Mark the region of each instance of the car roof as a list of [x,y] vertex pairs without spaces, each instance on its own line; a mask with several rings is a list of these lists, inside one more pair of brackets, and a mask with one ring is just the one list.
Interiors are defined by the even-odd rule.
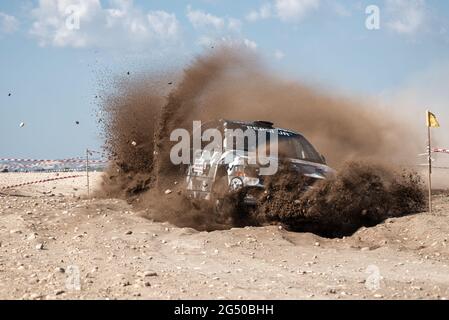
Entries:
[[254,120],[256,121],[247,121],[231,120],[223,119],[219,121],[222,122],[225,127],[231,126],[229,127],[249,126],[257,128],[274,129],[275,129],[286,132],[296,135],[303,136],[302,134],[293,130],[278,127],[274,127],[272,122],[266,121]]

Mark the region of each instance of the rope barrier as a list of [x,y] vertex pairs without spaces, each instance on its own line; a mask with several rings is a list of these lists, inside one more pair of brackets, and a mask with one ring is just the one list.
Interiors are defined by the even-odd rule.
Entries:
[[55,181],[59,180],[76,178],[80,177],[84,177],[84,175],[72,175],[74,176],[62,177],[61,177],[46,179],[30,182],[14,185],[2,187],[1,186],[0,190],[4,190],[14,188],[31,185],[36,184],[44,183],[52,181]]

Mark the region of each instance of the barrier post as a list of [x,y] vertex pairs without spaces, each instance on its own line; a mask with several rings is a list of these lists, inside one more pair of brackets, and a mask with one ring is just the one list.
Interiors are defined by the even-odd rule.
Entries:
[[431,139],[431,129],[432,128],[428,127],[428,188],[429,208],[429,213],[432,214],[432,158]]
[[90,195],[90,191],[89,178],[89,149],[86,149],[86,171],[87,187],[87,192],[88,196]]

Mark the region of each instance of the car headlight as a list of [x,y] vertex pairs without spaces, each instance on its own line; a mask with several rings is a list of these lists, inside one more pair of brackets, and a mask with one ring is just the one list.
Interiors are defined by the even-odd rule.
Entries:
[[242,188],[244,184],[242,180],[238,177],[236,177],[232,179],[230,183],[230,188],[232,191],[236,191]]

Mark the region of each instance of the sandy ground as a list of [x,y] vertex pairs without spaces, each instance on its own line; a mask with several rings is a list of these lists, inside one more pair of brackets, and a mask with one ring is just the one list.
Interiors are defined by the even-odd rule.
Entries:
[[[63,180],[0,191],[0,299],[278,299],[449,299],[449,196],[443,193],[435,197],[436,211],[432,216],[426,213],[390,220],[373,228],[360,230],[352,236],[342,239],[326,239],[310,234],[290,233],[278,226],[236,229],[206,233],[148,220],[122,200],[86,199],[86,177]],[[0,174],[0,187],[58,176],[56,174],[10,174]],[[98,184],[100,173],[90,175],[92,185]],[[61,173],[58,177],[74,175],[72,173]]]

